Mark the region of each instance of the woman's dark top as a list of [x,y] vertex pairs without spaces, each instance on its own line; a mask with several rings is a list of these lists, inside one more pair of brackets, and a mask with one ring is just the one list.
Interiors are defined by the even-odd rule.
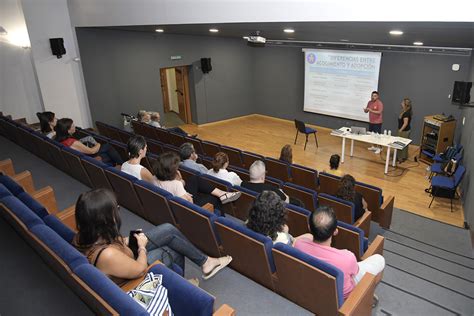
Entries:
[[355,208],[355,215],[354,222],[358,220],[364,213],[365,211],[363,207],[363,196],[359,192],[355,192],[354,202]]
[[264,191],[271,191],[275,192],[284,202],[286,199],[286,197],[284,193],[278,188],[277,187],[270,184],[264,183],[254,183],[245,181],[243,182],[242,182],[241,186],[247,189],[251,190],[255,192],[260,193]]
[[403,113],[401,117],[398,118],[398,129],[400,130],[403,125],[404,121],[404,118],[408,118],[408,123],[404,130],[401,131],[410,131],[411,129],[411,123],[412,115],[410,111],[407,111]]

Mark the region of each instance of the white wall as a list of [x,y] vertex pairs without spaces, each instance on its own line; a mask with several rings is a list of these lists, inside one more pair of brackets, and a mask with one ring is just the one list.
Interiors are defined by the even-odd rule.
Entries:
[[[45,110],[54,111],[58,117],[71,117],[79,127],[91,127],[90,111],[87,103],[85,90],[81,72],[80,65],[73,59],[79,56],[75,36],[70,21],[67,0],[21,0],[23,11],[31,42],[33,58]],[[58,37],[63,38],[66,51],[66,55],[59,59],[52,55],[49,39]]]
[[42,102],[35,77],[35,72],[32,62],[31,49],[27,47],[30,45],[26,25],[20,5],[17,0],[2,0],[0,3],[0,25],[9,33],[6,35],[0,35],[0,110],[7,114],[11,115],[15,118],[25,117],[30,124],[37,121],[35,113],[42,110]]
[[72,24],[76,26],[102,26],[205,23],[218,23],[302,21],[414,21],[463,22],[474,21],[473,9],[474,5],[472,0],[437,1],[437,2],[405,0],[392,1],[364,0],[265,0],[157,0],[69,0],[69,4]]
[[167,81],[168,93],[170,110],[179,113],[178,96],[177,98],[176,88],[177,90],[176,83],[176,75],[175,68],[167,68],[166,71]]

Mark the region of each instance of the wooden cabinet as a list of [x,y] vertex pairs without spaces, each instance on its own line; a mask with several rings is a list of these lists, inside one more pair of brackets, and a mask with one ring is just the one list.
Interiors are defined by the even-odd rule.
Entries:
[[448,146],[452,146],[456,127],[456,120],[446,121],[435,119],[435,115],[430,116],[425,116],[423,123],[422,134],[419,157],[420,161],[430,164],[433,162],[433,157],[437,154],[444,152]]

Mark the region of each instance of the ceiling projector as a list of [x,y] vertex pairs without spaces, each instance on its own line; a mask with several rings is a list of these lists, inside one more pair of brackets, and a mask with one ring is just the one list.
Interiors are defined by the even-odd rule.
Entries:
[[245,36],[244,39],[246,39],[249,46],[257,47],[261,47],[265,46],[266,40],[266,38],[258,35],[252,35],[250,36]]

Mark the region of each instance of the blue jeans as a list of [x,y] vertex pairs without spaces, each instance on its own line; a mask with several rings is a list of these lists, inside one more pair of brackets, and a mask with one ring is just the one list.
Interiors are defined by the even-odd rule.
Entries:
[[148,237],[148,242],[146,247],[147,251],[147,260],[149,264],[159,260],[168,267],[172,268],[173,262],[179,266],[184,270],[184,257],[186,257],[201,267],[206,261],[208,257],[198,249],[174,226],[168,223],[166,223],[155,227],[144,234]]

